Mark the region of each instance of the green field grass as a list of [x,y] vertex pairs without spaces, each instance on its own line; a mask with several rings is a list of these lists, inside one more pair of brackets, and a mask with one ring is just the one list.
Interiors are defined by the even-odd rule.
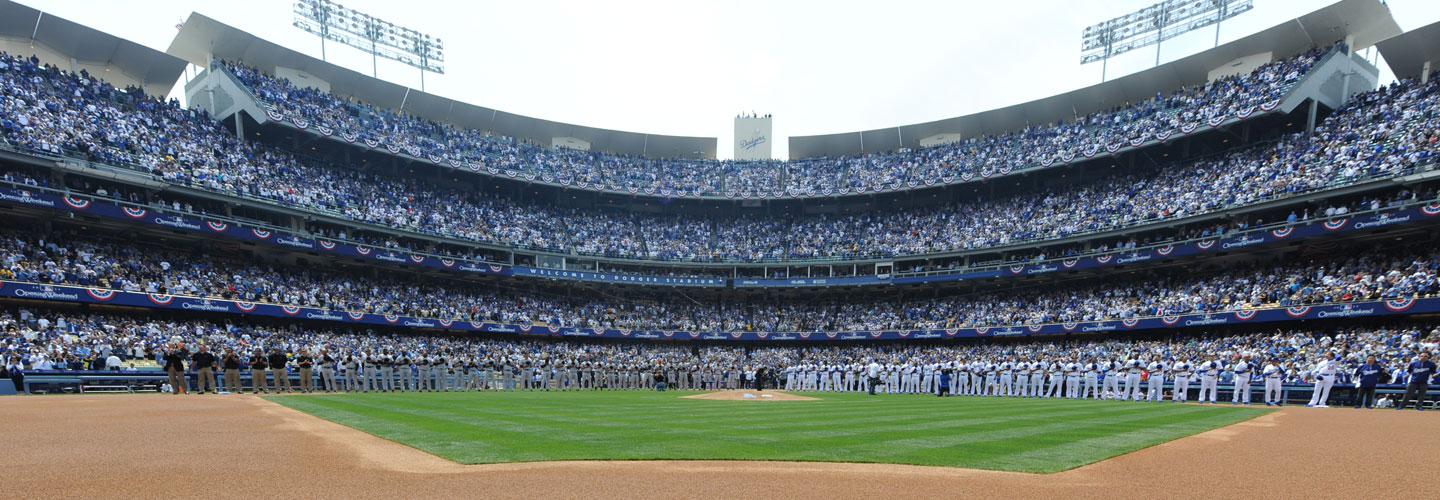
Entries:
[[269,397],[272,401],[464,464],[529,461],[679,459],[772,460],[917,464],[1042,473],[1061,471],[1265,414],[1266,409],[1148,403],[968,397],[948,398],[892,395],[871,397],[861,394],[821,394],[822,401],[720,401],[677,398],[694,392],[652,392],[399,393]]

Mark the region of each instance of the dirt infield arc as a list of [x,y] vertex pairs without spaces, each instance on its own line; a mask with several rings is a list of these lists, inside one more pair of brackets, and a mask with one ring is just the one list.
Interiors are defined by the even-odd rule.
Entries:
[[680,398],[728,401],[764,402],[775,401],[815,401],[819,398],[793,394],[783,391],[726,390],[684,396]]
[[0,439],[11,463],[7,489],[43,498],[146,498],[167,497],[248,498],[294,494],[324,498],[955,498],[1029,498],[1052,495],[1070,498],[1252,498],[1310,498],[1371,497],[1380,492],[1422,494],[1427,488],[1411,472],[1440,466],[1440,415],[1411,411],[1289,408],[1251,420],[1064,472],[1045,475],[936,467],[778,462],[681,461],[643,462],[553,462],[464,466],[248,395],[155,395],[0,397]]

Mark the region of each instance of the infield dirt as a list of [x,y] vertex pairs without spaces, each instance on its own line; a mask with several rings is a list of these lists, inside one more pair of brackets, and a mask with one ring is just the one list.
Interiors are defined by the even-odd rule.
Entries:
[[0,438],[10,462],[7,489],[35,498],[147,498],[168,497],[243,498],[293,496],[328,498],[926,498],[1251,498],[1368,498],[1383,494],[1422,495],[1428,488],[1413,474],[1440,466],[1440,416],[1415,411],[1287,408],[1264,416],[1056,474],[1033,474],[935,467],[865,464],[700,461],[546,462],[485,465],[462,465],[248,395],[158,395],[33,396],[0,398]]
[[727,390],[683,396],[679,397],[687,399],[696,399],[730,401],[818,401],[819,398],[792,394],[782,391]]

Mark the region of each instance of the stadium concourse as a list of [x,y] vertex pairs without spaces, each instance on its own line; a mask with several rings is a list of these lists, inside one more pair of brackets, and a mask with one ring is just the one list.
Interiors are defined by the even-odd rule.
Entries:
[[[204,485],[226,492],[320,492],[320,496],[660,497],[1111,496],[1255,496],[1373,496],[1376,488],[1413,483],[1411,456],[1428,466],[1438,443],[1433,414],[1437,404],[1434,355],[1440,352],[1440,79],[1429,63],[1393,68],[1393,83],[1357,51],[1379,43],[1388,60],[1440,60],[1426,28],[1403,34],[1376,0],[1345,0],[1267,30],[1115,81],[986,114],[896,128],[887,151],[814,148],[790,160],[734,161],[650,154],[708,140],[595,129],[512,115],[420,92],[398,107],[385,98],[404,88],[286,49],[196,13],[166,54],[2,0],[3,18],[31,21],[0,24],[0,390],[0,427],[7,449],[23,450],[8,483],[18,491],[134,497]],[[189,62],[184,102],[159,96],[156,80],[175,81]],[[114,54],[101,73],[81,48],[55,42],[79,40]],[[953,134],[957,140],[922,147],[913,132]],[[572,133],[594,149],[547,146]]]

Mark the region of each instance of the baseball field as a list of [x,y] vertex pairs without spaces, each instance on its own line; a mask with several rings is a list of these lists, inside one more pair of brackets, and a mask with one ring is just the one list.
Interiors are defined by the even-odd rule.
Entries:
[[157,497],[253,498],[295,492],[309,498],[718,498],[877,498],[1107,498],[1368,498],[1385,489],[1420,495],[1430,487],[1414,481],[1412,463],[1429,468],[1440,442],[1432,412],[1285,407],[1279,410],[1151,403],[809,394],[819,400],[696,400],[679,393],[635,392],[611,393],[439,393],[307,395],[266,397],[247,395],[92,394],[0,398],[0,445],[9,450],[7,487],[45,498],[153,498]]
[[819,394],[823,399],[800,401],[732,401],[683,398],[695,392],[612,392],[392,393],[271,397],[272,401],[464,464],[572,460],[756,460],[884,463],[944,466],[1040,473],[1057,472],[1262,415],[1266,408],[1102,401],[968,397],[948,398],[914,395]]

